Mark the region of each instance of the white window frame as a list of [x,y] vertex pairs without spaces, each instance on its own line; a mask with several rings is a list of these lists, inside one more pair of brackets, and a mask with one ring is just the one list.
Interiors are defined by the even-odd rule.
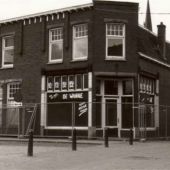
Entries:
[[[74,61],[87,60],[88,58],[88,24],[86,23],[82,24],[74,25],[73,28],[73,38],[72,45],[73,43],[72,57],[73,62]],[[76,54],[75,49],[75,40],[78,39],[85,39],[87,42],[87,52],[86,50],[87,56],[79,57],[75,58],[75,52]],[[87,31],[87,35],[76,37],[76,27],[84,27],[82,26],[86,26],[87,30],[85,31]]]
[[[14,44],[13,46],[5,47],[5,42],[6,38],[12,37],[14,40],[14,36],[12,35],[8,35],[10,36],[4,36],[2,39],[2,68],[12,68],[14,64],[6,64],[4,63],[5,59],[5,51],[8,50],[13,50],[14,52]],[[13,56],[13,62],[14,60],[14,54]]]
[[[58,28],[50,29],[49,32],[49,63],[62,63],[63,61],[63,27],[56,27]],[[60,59],[53,59],[51,58],[52,56],[51,57],[52,53],[52,45],[54,44],[62,44],[62,58]],[[56,40],[52,40],[52,31],[54,31],[55,30],[61,30],[62,32],[62,34],[61,35],[57,35],[55,36],[60,36],[60,38]]]
[[18,88],[12,88],[16,90],[13,91],[17,90],[21,90],[21,82],[10,82],[12,83],[8,83],[7,86],[7,104],[9,104],[11,106],[21,106],[22,104],[22,102],[16,102],[14,99],[14,97],[10,97],[10,85],[14,85]]
[[[105,49],[106,53],[106,58],[104,59],[109,60],[125,60],[126,56],[125,58],[125,31],[126,33],[125,28],[126,30],[125,25],[126,24],[120,23],[106,23],[106,35],[105,33],[106,37],[106,51]],[[118,39],[122,40],[123,44],[122,54],[124,55],[120,56],[108,56],[108,39],[114,39],[112,40],[117,39]],[[108,24],[118,25],[122,25],[123,27],[123,35],[109,35],[107,34],[108,28]]]

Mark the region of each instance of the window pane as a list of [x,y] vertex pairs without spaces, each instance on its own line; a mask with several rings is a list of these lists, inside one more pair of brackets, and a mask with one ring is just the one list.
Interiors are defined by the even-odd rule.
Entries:
[[62,59],[63,53],[63,43],[61,42],[56,42],[56,43],[51,45],[51,60],[53,60]]
[[107,41],[108,44],[107,49],[107,56],[123,56],[123,39],[114,39],[108,38]]
[[62,90],[67,90],[68,89],[68,85],[67,76],[62,76]]
[[117,95],[118,93],[118,85],[117,81],[110,80],[106,80],[104,84],[105,88],[105,95]]
[[132,93],[132,81],[130,80],[125,80],[127,81],[123,81],[123,94],[126,95],[131,95]]
[[54,78],[54,90],[58,91],[59,89],[60,91],[61,85],[61,78],[62,77],[58,76]]
[[74,59],[84,58],[87,58],[88,52],[88,46],[87,37],[83,37],[85,38],[75,39],[74,40],[74,57],[73,55]]
[[88,74],[84,74],[83,77],[84,75],[84,89],[87,89],[88,87]]
[[82,75],[76,75],[76,89],[82,89]]
[[13,64],[14,52],[14,50],[12,49],[8,50],[5,50],[4,53],[4,62],[5,66],[7,64]]
[[53,90],[54,78],[52,77],[48,77],[47,82],[47,91],[52,91]]
[[14,45],[14,37],[13,36],[11,37],[5,37],[5,47],[15,46]]
[[69,89],[74,90],[75,88],[75,76],[71,75],[69,77]]

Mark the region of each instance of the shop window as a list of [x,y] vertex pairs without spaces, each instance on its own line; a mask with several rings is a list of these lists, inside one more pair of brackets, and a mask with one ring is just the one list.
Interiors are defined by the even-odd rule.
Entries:
[[76,90],[82,90],[83,86],[83,83],[82,76],[83,75],[80,74],[76,75]]
[[140,93],[151,94],[155,94],[155,80],[154,79],[142,76],[140,78],[140,87],[139,85],[140,89]]
[[69,85],[69,90],[74,90],[75,88],[75,76],[73,75],[69,75],[69,82],[68,87]]
[[104,85],[104,89],[105,95],[118,95],[118,82],[113,80],[105,80]]
[[124,24],[116,23],[109,23],[107,24],[106,25],[106,59],[125,59],[125,26]]
[[123,95],[132,95],[132,81],[130,80],[127,80],[123,81]]
[[88,25],[86,24],[79,24],[81,25],[77,25],[73,27],[73,60],[83,60],[88,58]]
[[83,89],[88,89],[88,74],[84,74],[83,77]]
[[47,80],[47,91],[53,91],[54,87],[53,89],[54,83],[54,77],[50,76],[52,77],[48,77]]
[[5,36],[7,37],[3,37],[2,42],[2,67],[13,67],[14,57],[14,36]]
[[54,76],[54,89],[55,91],[59,91],[61,89],[60,85],[61,87],[61,77],[60,76],[56,76],[55,78]]
[[140,114],[143,115],[143,120],[142,120],[146,125],[148,127],[154,127],[155,125],[155,111],[154,107],[155,89],[155,85],[156,81],[152,78],[147,77],[143,76],[140,76],[140,102],[143,106],[140,110]]
[[63,28],[56,28],[49,31],[49,62],[62,62],[63,58]]
[[68,77],[66,76],[62,76],[62,90],[67,90],[68,88]]

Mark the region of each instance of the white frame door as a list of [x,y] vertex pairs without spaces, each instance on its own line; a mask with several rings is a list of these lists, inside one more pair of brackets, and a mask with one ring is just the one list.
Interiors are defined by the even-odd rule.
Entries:
[[[104,109],[103,123],[104,127],[109,127],[111,129],[118,129],[118,137],[120,137],[121,123],[121,106],[119,100],[119,98],[104,98],[104,107],[103,111]],[[107,111],[108,107],[107,109],[107,104],[111,105],[115,105],[116,106],[115,110],[116,108],[116,118],[112,117],[110,117],[108,118]],[[108,122],[108,125],[107,122],[107,117],[109,120],[110,121],[116,121],[116,125],[115,122]],[[113,123],[113,125],[109,124],[112,123]],[[113,109],[115,108],[111,108],[111,110]],[[113,115],[114,117],[114,112]],[[108,102],[109,100],[109,104]]]

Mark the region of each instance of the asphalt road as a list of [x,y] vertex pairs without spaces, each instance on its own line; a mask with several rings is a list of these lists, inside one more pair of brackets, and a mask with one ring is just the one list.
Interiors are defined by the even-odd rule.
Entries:
[[0,143],[0,170],[118,170],[139,170],[143,169],[148,170],[170,170],[170,141],[160,142],[156,141],[152,142],[136,142],[131,147],[128,142],[120,141],[113,141],[109,143],[109,148],[105,148],[104,145],[85,145],[85,144],[77,146],[77,151],[72,151],[70,144],[42,144],[36,143],[34,146],[34,157],[27,157],[27,147],[26,143],[14,143],[4,142]]

